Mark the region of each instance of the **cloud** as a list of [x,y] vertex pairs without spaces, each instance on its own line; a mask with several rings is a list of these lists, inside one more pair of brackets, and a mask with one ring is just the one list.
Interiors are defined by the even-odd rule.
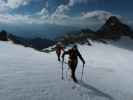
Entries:
[[0,13],[4,13],[8,12],[9,8],[4,0],[0,0]]
[[59,5],[54,13],[59,14],[63,14],[67,11],[69,11],[69,7],[66,5]]
[[99,26],[99,23],[103,24],[107,19],[109,17],[114,14],[112,14],[112,13],[104,11],[94,11],[85,13],[82,15],[75,17],[67,15],[67,13],[69,10],[69,8],[68,7],[64,5],[60,5],[56,10],[54,13],[50,14],[49,13],[47,9],[45,8],[44,8],[40,11],[32,15],[22,15],[18,14],[14,15],[6,14],[0,14],[0,21],[1,23],[14,24],[32,24],[30,25],[35,24],[54,24],[66,26],[81,27],[93,27],[98,24]]
[[15,14],[17,15],[4,14],[0,14],[0,23],[10,24],[13,25],[17,24],[21,24],[25,23],[26,24],[31,23],[31,21],[29,17],[30,16],[23,15],[19,15]]
[[54,24],[58,24],[58,22],[61,22],[59,23],[64,22],[62,21],[66,19],[70,17],[66,14],[69,10],[68,6],[64,5],[59,5],[55,11],[51,14],[50,14],[46,8],[44,8],[40,11],[28,17],[35,19],[37,23],[47,23]]
[[35,15],[43,16],[44,15],[48,15],[49,13],[47,9],[45,8],[44,8],[39,12],[35,13]]
[[28,3],[32,1],[33,0],[7,0],[6,5],[7,3],[7,6],[13,9],[18,8],[20,6],[24,6],[28,4]]
[[75,5],[77,3],[85,3],[90,0],[69,0],[69,4],[67,5],[71,6]]
[[71,6],[69,7],[76,5],[74,4],[87,3],[92,3],[93,2],[94,3],[105,2],[109,0],[66,0],[70,2],[68,2],[68,6]]
[[[51,14],[50,19],[53,23],[56,21],[59,21],[64,20],[69,17],[69,16],[65,13],[69,11],[69,7],[65,5],[60,5],[60,7],[59,5],[53,14]],[[55,19],[56,19],[57,20],[55,20]]]
[[[110,16],[115,15],[110,12],[106,11],[96,11],[80,12],[82,13],[76,16],[69,15],[71,11],[72,6],[73,6],[78,3],[84,3],[98,1],[103,1],[101,0],[66,0],[66,3],[61,4],[57,6],[54,12],[49,12],[49,5],[47,1],[44,4],[45,7],[40,10],[40,11],[28,14],[23,14],[17,13],[13,14],[9,13],[11,9],[13,12],[13,10],[22,6],[28,5],[31,1],[35,4],[43,0],[4,0],[0,0],[0,28],[3,29],[7,29],[16,30],[19,34],[19,32],[23,32],[26,33],[27,31],[33,33],[37,30],[36,32],[43,32],[44,28],[46,29],[49,25],[55,26],[53,29],[53,33],[56,26],[61,26],[66,28],[64,30],[68,30],[67,27],[73,27],[77,29],[86,28],[94,29],[95,30],[105,23],[105,22]],[[115,16],[119,17],[123,22],[123,19],[126,23],[127,19],[126,21],[122,16],[118,15]],[[133,22],[129,22],[129,25],[130,23],[133,27]],[[50,31],[48,30],[52,28],[48,28],[47,30]],[[8,27],[8,28],[5,27],[9,26]],[[63,30],[63,28],[61,29]],[[33,30],[34,28],[34,32]],[[22,29],[24,30],[21,30]]]
[[[95,28],[100,25],[98,24],[103,24],[111,15],[115,15],[111,13],[106,11],[97,11],[85,12],[81,12],[81,15],[77,16],[71,16],[67,13],[69,13],[71,9],[71,6],[75,4],[75,3],[86,2],[91,0],[69,0],[69,3],[65,5],[63,4],[59,5],[53,13],[49,13],[47,7],[43,8],[39,11],[31,15],[25,15],[17,14],[13,15],[9,14],[0,14],[0,21],[1,23],[18,24],[46,24],[52,24],[68,26],[79,27],[83,27],[81,28],[88,27]],[[10,7],[15,8],[21,5],[25,5],[29,3],[32,0],[8,0],[7,3],[9,7],[9,4],[13,5]],[[5,6],[8,6],[6,5],[5,4],[5,2],[2,2],[4,7]],[[16,2],[18,3],[15,3]]]
[[22,6],[26,5],[31,1],[33,0],[0,0],[0,14],[4,13],[8,13],[14,9],[19,7]]
[[82,18],[85,19],[91,18],[98,19],[104,21],[108,19],[109,17],[113,15],[112,13],[105,11],[94,11],[92,12],[82,13]]
[[[110,13],[112,12],[102,11],[97,11],[85,12],[81,12],[81,15],[77,16],[72,16],[68,15],[68,13],[70,9],[67,5],[59,5],[56,10],[52,14],[46,9],[48,8],[44,8],[37,12],[31,15],[30,14],[28,15],[17,14],[13,15],[7,13],[1,14],[0,15],[0,28],[3,29],[10,29],[9,32],[17,32],[23,35],[25,33],[29,33],[29,36],[31,36],[31,33],[35,35],[36,36],[40,35],[35,33],[37,32],[41,32],[39,33],[42,34],[46,32],[47,34],[50,30],[51,32],[51,34],[56,32],[53,31],[57,31],[57,34],[59,30],[56,30],[60,27],[62,27],[60,32],[62,32],[65,30],[69,30],[70,27],[74,28],[74,30],[76,29],[89,28],[95,30],[96,30],[102,26],[110,16],[115,15],[115,14]],[[121,15],[116,15],[118,17],[122,20],[123,20],[123,17],[119,16]],[[48,25],[52,25],[52,29],[51,27],[48,27]],[[17,31],[16,29],[17,26]],[[15,31],[10,31],[13,30]],[[64,27],[66,28],[63,28]],[[48,31],[45,31],[46,30]]]

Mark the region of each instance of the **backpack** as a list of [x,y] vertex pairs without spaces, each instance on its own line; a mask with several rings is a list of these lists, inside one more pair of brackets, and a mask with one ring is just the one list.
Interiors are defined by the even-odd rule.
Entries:
[[73,60],[77,59],[77,50],[72,48],[72,49],[69,50],[69,57],[72,61]]

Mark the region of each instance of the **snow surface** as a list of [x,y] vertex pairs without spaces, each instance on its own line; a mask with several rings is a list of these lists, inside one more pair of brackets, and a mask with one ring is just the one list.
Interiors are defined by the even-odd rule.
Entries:
[[[84,72],[84,76],[83,81],[79,81],[76,85],[69,77],[68,68],[66,64],[64,64],[65,69],[64,70],[64,74],[65,80],[61,80],[61,63],[58,62],[55,52],[49,54],[41,52],[36,51],[30,48],[26,48],[22,46],[11,44],[13,43],[0,42],[0,100],[133,100],[133,62],[133,51],[123,48],[121,48],[115,45],[108,44],[108,45],[96,42],[92,42],[92,46],[83,45],[83,46],[79,45],[79,49],[86,61]],[[78,79],[80,80],[81,75],[82,63],[83,62],[79,61],[76,74]]]

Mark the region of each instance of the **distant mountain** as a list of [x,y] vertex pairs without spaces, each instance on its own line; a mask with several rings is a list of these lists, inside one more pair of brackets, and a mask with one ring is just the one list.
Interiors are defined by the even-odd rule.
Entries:
[[0,40],[3,41],[7,41],[8,40],[7,37],[7,32],[3,30],[0,32]]
[[[67,33],[71,33],[69,32],[73,33],[74,31],[74,33],[79,31],[80,30],[82,29],[78,27],[68,26],[63,25],[51,24],[43,24],[45,25],[40,24],[26,25],[25,27],[18,25],[12,25],[12,26],[0,24],[0,30],[3,30],[4,29],[8,32],[12,33],[12,34],[20,37],[29,38],[35,38],[37,37],[46,38],[46,37],[50,39],[54,39],[58,37],[62,36]],[[32,28],[35,27],[37,28]]]
[[38,50],[41,50],[50,46],[54,44],[55,42],[51,40],[43,38],[44,39],[38,38],[31,39],[29,38],[24,38],[10,34],[8,36],[8,40],[12,41],[13,43],[22,45],[27,47],[31,47]]
[[77,43],[83,43],[88,42],[87,39],[90,38],[95,38],[95,33],[97,32],[91,31],[93,30],[86,28],[88,29],[81,29],[80,31],[73,33],[66,34],[63,36],[57,39],[57,41],[61,41],[63,43],[67,45],[67,44],[71,44],[79,42]]
[[73,33],[63,34],[65,35],[61,37],[57,39],[57,40],[62,42],[67,45],[68,44],[75,43],[79,42],[77,43],[84,43],[88,42],[87,40],[88,38],[92,40],[98,41],[103,43],[107,43],[108,40],[117,40],[121,38],[121,36],[127,36],[133,38],[133,30],[127,25],[123,23],[115,16],[111,16],[99,30],[97,31],[96,32],[91,30],[87,28],[88,29],[82,29],[79,31],[74,33],[72,32]]
[[111,16],[106,22],[98,31],[97,33],[99,33],[97,35],[102,38],[118,38],[122,36],[126,36],[133,37],[133,32],[131,28],[127,25],[123,23],[115,16]]
[[35,39],[31,39],[30,42],[31,44],[29,45],[33,48],[37,48],[35,49],[41,50],[50,46],[54,45],[56,43],[53,41],[45,38],[41,39],[43,38],[33,38]]
[[87,41],[88,38],[90,38],[90,39],[105,43],[106,43],[105,39],[107,40],[111,39],[112,40],[116,40],[120,39],[121,36],[127,36],[133,38],[133,30],[127,25],[123,23],[115,16],[111,16],[101,28],[96,32],[93,31],[89,29],[83,29],[78,32],[79,33],[73,34],[68,34],[63,37],[61,41],[66,44],[68,44],[78,42],[82,43],[83,42]]
[[88,29],[81,29],[81,31],[79,32],[84,33],[88,33],[86,34],[90,33],[94,33],[94,31],[91,31],[93,30],[86,28]]
[[[107,40],[109,39],[113,40],[120,39],[121,36],[127,36],[133,38],[133,30],[127,25],[123,23],[115,16],[111,16],[101,28],[96,32],[92,31],[93,30],[86,28],[88,29],[81,29],[73,27],[64,27],[66,26],[59,27],[59,25],[57,29],[57,26],[49,25],[49,28],[45,28],[47,32],[51,33],[50,35],[49,33],[49,38],[50,36],[53,40],[48,39],[46,38],[42,38],[35,36],[31,35],[33,34],[28,34],[32,37],[38,37],[36,38],[27,38],[19,36],[17,36],[13,34],[8,34],[8,36],[7,37],[7,32],[5,31],[0,32],[0,40],[8,40],[8,39],[12,41],[17,44],[20,44],[25,46],[34,48],[38,50],[40,50],[48,47],[54,44],[58,41],[62,41],[64,44],[77,43],[77,42],[81,43],[86,42],[88,38],[98,41],[106,43],[104,41],[106,38]],[[41,33],[43,31],[39,31],[39,30],[37,31]],[[51,32],[55,32],[53,33]],[[65,30],[67,31],[64,31]]]

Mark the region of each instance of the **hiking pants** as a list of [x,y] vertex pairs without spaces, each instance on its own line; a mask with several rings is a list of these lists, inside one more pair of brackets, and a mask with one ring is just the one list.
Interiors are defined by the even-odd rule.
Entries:
[[75,73],[77,65],[77,60],[72,60],[74,61],[70,60],[69,60],[68,64],[70,69],[71,69],[71,78],[74,80],[76,80]]
[[56,51],[57,56],[59,61],[60,61],[60,57],[61,53],[60,51]]

